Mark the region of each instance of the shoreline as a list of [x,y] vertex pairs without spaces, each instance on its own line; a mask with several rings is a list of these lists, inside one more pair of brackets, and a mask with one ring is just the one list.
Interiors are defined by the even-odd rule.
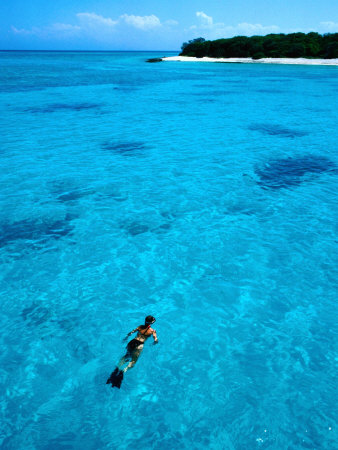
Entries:
[[163,61],[195,62],[225,63],[233,63],[256,64],[278,64],[301,65],[313,65],[338,66],[338,59],[318,59],[296,58],[265,58],[254,60],[251,58],[216,58],[204,57],[200,58],[184,56],[172,56],[168,57],[159,58]]

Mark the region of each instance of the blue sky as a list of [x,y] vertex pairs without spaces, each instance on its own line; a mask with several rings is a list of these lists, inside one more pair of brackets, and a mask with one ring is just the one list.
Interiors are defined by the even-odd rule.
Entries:
[[200,36],[209,39],[214,39],[239,35],[264,35],[270,33],[280,33],[317,31],[321,33],[338,32],[338,0],[175,0],[52,0],[0,0],[0,49],[84,50],[179,50],[183,42]]

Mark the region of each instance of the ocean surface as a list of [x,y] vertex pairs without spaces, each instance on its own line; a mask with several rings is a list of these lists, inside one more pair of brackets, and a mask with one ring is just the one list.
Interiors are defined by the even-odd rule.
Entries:
[[[145,60],[165,53],[113,53],[1,52],[0,57],[0,293],[1,297],[0,320],[0,447],[7,450],[128,449],[329,449],[338,448],[337,341],[338,184],[337,126],[338,67],[161,62],[149,65]],[[149,314],[155,315],[159,346],[147,343],[135,367],[126,374],[120,390],[105,383],[125,349],[122,338]]]

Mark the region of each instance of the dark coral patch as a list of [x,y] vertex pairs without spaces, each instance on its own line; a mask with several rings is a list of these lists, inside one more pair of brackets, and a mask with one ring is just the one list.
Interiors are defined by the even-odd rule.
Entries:
[[166,233],[171,230],[172,226],[170,223],[164,223],[157,226],[150,227],[147,224],[141,223],[135,221],[130,223],[126,224],[123,225],[123,229],[131,236],[135,236],[149,232],[157,234],[162,234]]
[[148,232],[151,229],[146,225],[141,223],[135,222],[133,222],[125,226],[125,230],[128,231],[126,232],[132,236],[134,236]]
[[107,193],[102,195],[103,198],[109,198],[114,200],[117,202],[123,202],[127,200],[128,200],[128,195],[118,192],[110,192],[112,193]]
[[121,85],[123,86],[114,87],[113,90],[120,91],[118,92],[128,93],[128,94],[138,89],[134,86],[125,86]]
[[69,234],[73,231],[73,227],[70,222],[72,221],[69,215],[65,219],[57,220],[52,222],[48,222],[26,219],[12,223],[0,223],[0,247],[3,247],[16,241],[21,240],[25,240],[29,245],[50,239],[59,239]]
[[74,356],[79,359],[82,363],[86,363],[96,356],[92,353],[92,352],[87,342],[81,341],[80,342],[76,342],[74,349]]
[[274,136],[277,136],[289,138],[301,137],[306,135],[309,133],[308,132],[300,130],[283,127],[277,124],[253,124],[248,127],[249,130],[261,132],[263,134]]
[[91,195],[95,195],[97,192],[91,187],[86,187],[88,186],[83,187],[75,186],[73,180],[64,180],[60,180],[52,181],[50,185],[51,192],[53,196],[58,202],[65,203],[71,202],[79,200],[84,197]]
[[226,95],[236,93],[235,91],[227,90],[209,90],[211,91],[206,90],[204,91],[196,91],[186,94],[189,96],[206,97],[210,96],[215,97],[221,97],[224,95]]
[[169,223],[164,223],[160,225],[152,230],[154,232],[157,234],[161,234],[169,232],[172,228],[172,225]]
[[145,150],[146,149],[146,145],[142,142],[109,142],[109,141],[102,144],[102,148],[105,150],[124,155],[131,155],[136,154]]
[[21,315],[25,321],[29,321],[32,324],[36,326],[40,325],[47,321],[50,317],[50,313],[48,309],[35,303],[32,304],[32,305],[22,310]]
[[50,113],[60,111],[64,111],[68,110],[79,111],[85,110],[96,109],[102,106],[103,105],[92,103],[79,103],[73,104],[61,103],[57,103],[55,104],[51,104],[44,107],[37,107],[29,108],[25,110],[26,112],[37,113]]
[[273,160],[271,161],[261,168],[257,168],[255,171],[259,178],[258,184],[265,189],[275,189],[288,188],[300,185],[305,180],[307,175],[319,175],[325,172],[333,172],[337,173],[337,168],[336,164],[327,158],[322,156],[309,155],[296,158],[286,158]]
[[285,93],[285,91],[276,89],[257,89],[256,92],[264,93],[273,94]]
[[58,194],[57,200],[60,202],[65,203],[78,200],[86,196],[90,195],[95,194],[95,190],[83,189],[80,189],[76,190],[72,190],[64,192],[59,195]]

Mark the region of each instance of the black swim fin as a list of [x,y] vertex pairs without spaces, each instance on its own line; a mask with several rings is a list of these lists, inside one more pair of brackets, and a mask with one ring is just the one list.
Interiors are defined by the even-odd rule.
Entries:
[[111,384],[112,386],[113,387],[118,387],[116,388],[120,389],[122,383],[124,372],[116,368],[112,373],[108,379],[106,383],[107,384]]

